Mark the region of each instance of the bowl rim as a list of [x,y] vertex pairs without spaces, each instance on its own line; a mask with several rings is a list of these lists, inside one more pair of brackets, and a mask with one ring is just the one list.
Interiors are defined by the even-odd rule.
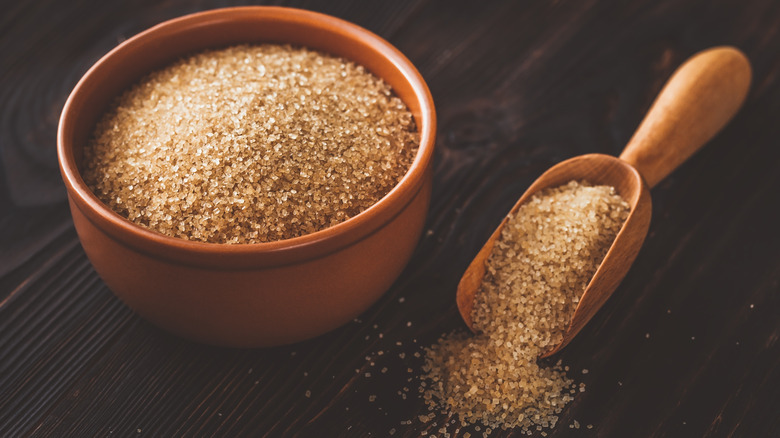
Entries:
[[[81,78],[70,94],[63,108],[58,126],[57,147],[59,165],[68,193],[72,208],[76,207],[95,226],[113,239],[151,256],[188,264],[233,266],[258,263],[280,265],[324,256],[368,237],[394,218],[412,201],[430,177],[435,142],[436,118],[432,96],[423,78],[411,62],[397,49],[381,37],[355,24],[326,14],[294,8],[271,6],[242,6],[216,9],[193,13],[162,22],[122,42],[98,60]],[[70,140],[79,116],[74,109],[84,93],[88,95],[91,82],[105,80],[100,78],[101,71],[133,49],[160,38],[167,38],[176,33],[207,25],[238,19],[279,20],[294,25],[310,26],[354,40],[370,48],[372,52],[390,62],[413,90],[414,99],[419,106],[419,118],[414,115],[420,135],[420,143],[412,164],[397,184],[382,198],[366,210],[336,225],[302,236],[269,242],[238,244],[209,243],[168,236],[133,223],[112,210],[95,196],[81,177],[74,153],[75,146]]]

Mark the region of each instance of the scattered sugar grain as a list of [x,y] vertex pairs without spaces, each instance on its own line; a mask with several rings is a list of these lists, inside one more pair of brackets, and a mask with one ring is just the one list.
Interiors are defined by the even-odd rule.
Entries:
[[612,188],[573,181],[560,187],[545,190],[525,203],[508,221],[486,264],[486,274],[476,295],[472,316],[477,335],[471,336],[460,331],[444,337],[426,351],[423,379],[432,383],[425,389],[424,398],[429,406],[457,415],[463,424],[483,424],[493,429],[517,427],[528,435],[537,428],[554,427],[563,408],[573,399],[578,387],[566,374],[560,362],[550,366],[538,364],[536,358],[560,341],[581,294],[603,258],[628,214],[628,205]]
[[244,45],[195,54],[151,74],[120,96],[99,122],[85,152],[83,175],[92,192],[112,209],[138,225],[181,239],[218,243],[258,243],[297,237],[335,225],[367,209],[391,190],[408,170],[420,142],[411,113],[386,83],[352,62],[303,48],[268,44],[255,46]]

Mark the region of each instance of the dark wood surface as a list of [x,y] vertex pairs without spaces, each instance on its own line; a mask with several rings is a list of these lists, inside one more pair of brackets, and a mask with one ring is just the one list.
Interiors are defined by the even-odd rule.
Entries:
[[[554,163],[579,154],[597,152],[618,155],[672,70],[694,52],[714,45],[733,44],[745,51],[754,65],[754,83],[745,107],[720,135],[653,191],[654,212],[648,239],[623,284],[577,339],[558,356],[588,388],[561,415],[560,425],[549,436],[658,437],[780,437],[780,165],[780,3],[775,0],[695,0],[459,2],[431,1],[300,1],[288,5],[325,12],[355,22],[385,37],[412,60],[426,79],[435,98],[439,120],[434,194],[425,233],[409,266],[388,293],[357,320],[314,340],[275,349],[235,350],[202,346],[170,336],[136,316],[112,295],[88,262],[73,229],[56,161],[55,138],[58,115],[70,90],[90,65],[119,42],[163,20],[191,12],[236,4],[231,1],[148,0],[135,2],[39,0],[3,3],[0,16],[0,436],[360,436],[441,436],[442,415],[435,426],[416,419],[428,411],[418,394],[419,352],[443,333],[463,327],[454,304],[455,287],[464,269],[508,209],[536,176]],[[445,427],[453,437],[476,430]],[[576,420],[583,426],[578,430],[568,428]]]

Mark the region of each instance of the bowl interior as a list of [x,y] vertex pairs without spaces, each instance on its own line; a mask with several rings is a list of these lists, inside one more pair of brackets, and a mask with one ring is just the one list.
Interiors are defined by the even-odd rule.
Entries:
[[[413,66],[400,52],[378,36],[351,23],[326,15],[289,8],[267,7],[238,7],[204,12],[182,17],[158,25],[126,41],[107,54],[88,71],[76,87],[67,102],[60,121],[58,141],[61,169],[73,203],[100,227],[116,238],[151,253],[159,253],[168,257],[192,258],[187,253],[230,254],[277,253],[273,256],[278,263],[301,256],[294,254],[299,248],[316,245],[317,249],[306,249],[310,256],[322,255],[364,237],[399,213],[420,189],[430,166],[435,133],[435,118],[432,99],[426,84]],[[345,58],[362,65],[389,84],[410,109],[420,132],[420,148],[410,169],[396,187],[375,205],[342,223],[308,235],[286,240],[259,244],[223,245],[189,241],[161,235],[133,224],[111,211],[90,192],[79,175],[78,167],[82,159],[82,148],[92,134],[95,124],[116,96],[148,73],[189,54],[207,49],[253,43],[280,43],[303,46]]]

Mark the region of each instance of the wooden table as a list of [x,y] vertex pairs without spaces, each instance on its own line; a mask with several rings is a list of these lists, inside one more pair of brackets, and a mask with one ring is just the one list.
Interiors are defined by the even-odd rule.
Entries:
[[[240,3],[231,1],[186,0],[125,2],[39,0],[5,3],[0,21],[0,407],[0,437],[35,436],[378,436],[442,436],[443,415],[433,424],[417,420],[428,411],[418,393],[422,350],[445,332],[463,329],[454,302],[455,286],[468,263],[519,195],[545,168],[568,157],[593,152],[618,155],[669,74],[692,53],[714,45],[733,44],[745,51],[754,65],[754,83],[746,105],[732,123],[704,149],[653,190],[653,223],[641,253],[622,285],[577,340],[558,356],[588,388],[567,407],[551,436],[656,437],[780,437],[780,238],[780,3],[774,0],[693,0],[465,2],[408,1],[378,2],[314,1],[289,3],[348,19],[385,37],[412,60],[432,88],[439,117],[434,194],[425,233],[408,268],[380,301],[353,322],[317,339],[277,349],[235,350],[203,346],[168,335],[138,317],[111,294],[88,262],[73,229],[57,165],[55,139],[58,115],[70,90],[90,65],[119,42],[163,20],[196,11]],[[482,436],[474,428],[445,427],[450,436]],[[493,436],[518,435],[498,430]]]

